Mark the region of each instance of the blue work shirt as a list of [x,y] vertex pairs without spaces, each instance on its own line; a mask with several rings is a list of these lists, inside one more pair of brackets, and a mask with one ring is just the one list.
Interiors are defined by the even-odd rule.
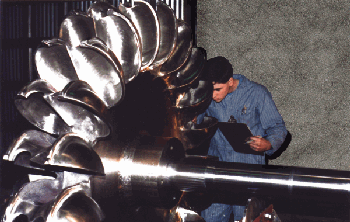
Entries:
[[[249,80],[242,75],[235,74],[232,78],[240,80],[236,90],[230,93],[219,103],[212,101],[206,112],[198,116],[198,122],[201,122],[205,115],[217,118],[219,122],[228,122],[232,114],[237,121],[237,123],[245,123],[248,127],[254,136],[261,136],[268,140],[271,144],[272,148],[264,153],[271,156],[283,143],[287,134],[284,121],[278,111],[270,93],[266,87]],[[232,162],[237,162],[253,164],[265,164],[265,155],[244,154],[244,153],[235,152],[219,128],[211,140],[211,141],[208,153],[210,155],[219,157],[219,161]]]

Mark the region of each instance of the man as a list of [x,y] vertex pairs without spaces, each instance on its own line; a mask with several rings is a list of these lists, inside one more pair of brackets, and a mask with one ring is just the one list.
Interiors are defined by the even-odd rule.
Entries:
[[[233,117],[237,123],[245,123],[248,127],[253,135],[250,139],[249,145],[252,150],[271,155],[282,145],[287,134],[284,122],[276,107],[271,95],[265,87],[249,80],[245,77],[241,75],[233,75],[233,67],[225,57],[216,57],[207,61],[205,79],[213,82],[213,100],[207,110],[202,114],[198,116],[197,121],[200,123],[205,115],[217,118],[219,122],[226,122]],[[235,151],[225,137],[222,132],[218,129],[211,141],[208,153],[210,155],[219,157],[219,161],[232,162],[237,162],[253,164],[265,164],[265,155],[260,155],[240,153]],[[201,213],[202,217],[208,222],[219,222],[229,221],[230,214],[233,213],[235,221],[242,219],[245,206],[233,206],[215,203]]]

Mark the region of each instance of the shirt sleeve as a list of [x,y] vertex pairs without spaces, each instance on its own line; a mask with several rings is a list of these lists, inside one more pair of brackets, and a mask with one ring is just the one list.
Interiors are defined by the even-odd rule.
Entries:
[[265,93],[261,94],[262,96],[259,109],[260,113],[260,119],[262,127],[265,131],[265,138],[271,143],[272,147],[271,149],[265,152],[269,156],[278,150],[283,143],[285,139],[287,134],[287,130],[285,126],[285,122],[284,122],[282,117],[278,111],[276,106],[273,100],[270,91],[269,93],[266,88]]
[[203,121],[207,111],[206,111],[203,113],[198,115],[197,118],[197,124],[199,124]]

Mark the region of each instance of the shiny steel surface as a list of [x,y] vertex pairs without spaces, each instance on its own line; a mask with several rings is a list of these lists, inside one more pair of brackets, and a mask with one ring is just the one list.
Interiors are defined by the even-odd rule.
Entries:
[[70,132],[78,133],[80,136],[93,143],[99,138],[108,136],[110,133],[110,129],[108,124],[99,116],[94,114],[94,113],[83,107],[67,100],[65,101],[59,100],[59,93],[52,94],[43,96],[45,100],[54,110],[70,128]]
[[19,137],[19,138],[15,140],[11,146],[9,147],[7,151],[3,157],[4,160],[11,161],[15,161],[18,155],[22,153],[28,153],[30,154],[27,159],[20,161],[22,162],[15,162],[15,164],[25,166],[29,168],[33,168],[33,166],[31,166],[29,162],[31,157],[43,152],[48,151],[56,139],[50,135],[44,132],[34,130],[30,130],[25,132]]
[[90,17],[85,14],[87,13],[77,12],[72,12],[61,24],[61,26],[59,32],[59,38],[65,41],[69,47],[75,47],[79,46],[82,41],[90,39],[96,36],[94,28],[93,19]]
[[180,127],[178,140],[179,138],[183,144],[185,148],[185,150],[190,149],[197,147],[201,144],[206,140],[212,138],[212,137],[215,133],[218,127],[217,122],[218,124],[218,119],[211,117],[204,117],[204,119],[201,124],[197,124],[191,121],[186,124],[182,127]]
[[46,221],[50,222],[59,221],[102,221],[103,217],[104,217],[102,211],[95,201],[92,200],[88,192],[89,186],[85,182],[81,182],[74,185],[70,184],[69,188],[65,189],[63,180],[62,182],[62,175],[58,175],[58,179],[43,179],[31,182],[24,185],[15,196],[12,197],[8,206],[2,218],[3,222],[23,221],[18,218],[26,218],[26,221]]
[[88,15],[94,19],[94,23],[97,20],[101,19],[103,17],[107,16],[108,11],[110,10],[114,11],[118,9],[111,5],[106,2],[98,2],[96,1],[90,6],[87,12]]
[[123,15],[115,11],[111,10],[108,15],[104,16],[102,12],[98,19],[94,19],[97,37],[104,41],[118,59],[122,68],[124,74],[123,78],[126,84],[137,76],[141,68],[141,41],[136,29],[130,20]]
[[119,8],[120,13],[124,15],[132,21],[135,26],[137,30],[141,40],[142,50],[142,62],[141,71],[146,71],[151,64],[152,64],[156,57],[157,53],[159,49],[159,38],[160,40],[159,31],[159,24],[156,13],[152,7],[148,2],[139,0],[134,0],[134,6],[130,8],[124,6],[120,3]]
[[115,58],[111,57],[112,55],[108,51],[107,46],[105,46],[103,42],[96,39],[86,41],[82,42],[78,47],[70,49],[69,53],[78,76],[80,80],[87,82],[91,87],[99,98],[103,101],[108,108],[112,107],[122,100],[124,96],[124,83],[122,79],[122,74],[120,66]]
[[197,106],[188,107],[184,109],[178,109],[173,107],[168,109],[169,116],[167,116],[168,126],[164,130],[162,136],[169,137],[174,137],[179,139],[183,143],[185,150],[194,148],[200,145],[204,141],[211,138],[215,133],[217,128],[217,120],[214,118],[209,118],[202,124],[196,124],[191,121],[198,115],[200,110],[205,110],[205,106],[206,108],[212,100],[207,99],[200,103],[195,105]]
[[104,119],[108,117],[106,117],[107,108],[105,105],[95,93],[91,87],[86,82],[77,80],[79,81],[73,81],[66,85],[64,89],[58,94],[58,100],[77,104],[91,111],[96,115]]
[[257,195],[264,195],[288,198],[288,195],[302,199],[311,196],[315,199],[315,204],[317,204],[317,197],[327,198],[329,202],[347,202],[350,189],[350,178],[348,172],[337,171],[317,169],[311,169],[291,167],[273,167],[235,163],[213,161],[207,163],[206,167],[186,162],[169,166],[176,171],[176,175],[170,176],[175,184],[177,184],[180,190],[186,190],[194,187],[197,189],[204,189],[209,192],[214,192],[235,193],[242,196]]
[[[74,132],[79,134],[86,139],[93,143],[96,139],[108,136],[110,132],[110,127],[103,118],[105,107],[91,90],[86,83],[79,82],[70,84],[62,93],[54,91],[53,87],[44,80],[37,80],[25,87],[18,94],[15,101],[15,105],[19,111],[27,120],[40,129],[52,134],[61,135],[71,132]],[[67,91],[70,95],[66,96]]]
[[159,49],[157,55],[155,59],[149,69],[153,69],[161,65],[170,57],[174,50],[176,45],[177,37],[177,28],[176,17],[173,11],[169,6],[164,3],[158,0],[157,5],[157,9],[156,14],[159,22],[160,32],[160,42]]
[[103,221],[104,217],[103,213],[99,206],[86,192],[84,186],[80,184],[73,186],[66,189],[57,197],[54,204],[47,217],[47,221],[58,221],[81,222],[96,222]]
[[[194,162],[192,157],[184,157],[182,144],[162,138],[164,141],[140,142],[126,145],[118,143],[118,141],[99,141],[94,148],[100,158],[105,169],[106,176],[98,176],[92,177],[91,186],[92,196],[102,207],[106,204],[112,206],[117,202],[134,201],[152,206],[174,206],[180,198],[181,191],[200,191],[230,193],[239,193],[239,195],[261,195],[306,198],[310,195],[316,197],[327,198],[331,201],[347,201],[350,189],[350,177],[348,172],[299,168],[293,167],[266,167],[246,164],[221,162],[209,158]],[[75,216],[84,217],[87,212],[94,213],[89,215],[96,220],[100,211],[98,206],[89,196],[89,187],[83,188],[84,192],[80,192],[81,188],[71,189],[70,186],[81,181],[88,181],[90,177],[80,174],[84,177],[79,178],[78,174],[65,171],[57,174],[59,178],[52,180],[43,180],[34,181],[25,186],[12,200],[6,210],[4,218],[12,218],[4,221],[11,221],[20,214],[31,216],[40,204],[45,204],[53,201],[50,217],[57,219],[58,215],[66,218],[67,212],[81,212]],[[192,221],[192,219],[201,219],[194,213],[177,207],[170,213],[167,221]],[[70,151],[77,151],[80,155],[87,151],[87,145],[82,142],[82,150],[70,149]],[[82,207],[77,203],[82,201],[89,204],[82,209],[90,209],[82,212],[75,207]],[[41,193],[34,192],[34,189],[44,189]],[[71,156],[67,151],[65,155],[61,156]],[[77,138],[79,144],[81,139]],[[56,152],[52,151],[51,156]]]
[[[181,194],[180,187],[192,186],[184,179],[178,187],[172,180],[177,171],[168,164],[177,163],[185,156],[185,148],[194,146],[216,126],[209,121],[205,121],[200,125],[187,123],[207,104],[208,88],[205,83],[193,81],[199,76],[202,56],[193,49],[192,58],[176,77],[179,81],[172,84],[181,90],[169,90],[171,116],[175,119],[171,123],[172,133],[170,137],[142,140],[126,145],[114,140],[100,141],[111,133],[106,110],[118,104],[124,97],[124,85],[135,78],[139,72],[154,69],[170,73],[180,68],[188,60],[192,46],[191,33],[187,24],[181,21],[177,21],[172,10],[166,4],[159,2],[157,14],[147,1],[134,1],[131,8],[127,8],[122,5],[117,9],[104,2],[94,3],[89,10],[89,14],[73,12],[62,22],[58,39],[43,41],[36,54],[36,65],[41,79],[30,84],[18,94],[15,103],[22,115],[41,130],[60,136],[57,138],[40,131],[28,131],[18,138],[3,158],[30,169],[29,182],[9,201],[3,221],[12,221],[19,216],[32,222],[45,221],[102,221],[103,216],[99,205],[113,207],[110,203],[122,202],[143,204],[168,208],[174,207]],[[196,214],[179,208],[175,210],[173,216],[184,221],[201,218]],[[199,135],[196,142],[194,138],[195,134]]]
[[46,80],[38,79],[34,81],[23,87],[17,94],[20,97],[28,98],[30,96],[35,93],[39,93],[48,94],[57,92],[57,90],[49,83]]
[[190,56],[193,42],[192,41],[191,31],[190,26],[183,21],[181,20],[177,20],[177,39],[176,46],[173,53],[172,54],[165,63],[161,66],[160,70],[155,73],[158,76],[163,76],[175,71],[182,67],[186,61]]
[[19,112],[31,123],[35,126],[42,130],[51,134],[61,135],[70,132],[71,130],[70,128],[54,110],[44,99],[43,96],[52,94],[56,91],[50,84],[43,80],[37,80],[32,82],[23,88],[17,95],[15,99],[15,104]]
[[[179,139],[183,143],[185,150],[194,148],[198,146],[206,139],[210,139],[214,134],[217,128],[217,123],[214,119],[206,121],[205,125],[195,125],[192,121],[195,117],[206,110],[212,100],[212,84],[207,81],[197,81],[185,87],[176,88],[167,90],[169,91],[168,98],[168,103],[170,103],[167,108],[167,125],[164,130],[162,135],[166,137],[174,137]],[[211,137],[204,137],[209,136]]]
[[174,101],[173,102],[173,106],[179,109],[182,109],[186,107],[194,106],[212,97],[212,85],[213,84],[208,81],[204,81],[200,80],[195,84],[191,85],[185,92],[177,91],[175,92],[176,96],[176,100]]
[[[38,209],[42,208],[42,205],[48,204],[54,200],[54,199],[59,193],[62,187],[58,180],[42,179],[44,180],[35,181],[24,185],[15,196],[11,199],[9,204],[2,218],[2,222],[11,222],[15,221],[15,219],[21,215],[25,215],[28,219],[31,218],[35,219],[38,214]],[[39,212],[40,217],[45,217],[44,212]]]
[[[329,201],[347,201],[350,189],[350,175],[346,172],[327,170],[308,169],[291,167],[266,167],[258,165],[253,165],[237,163],[220,162],[212,159],[206,159],[202,161],[193,161],[193,158],[186,158],[176,161],[162,163],[162,157],[165,151],[161,152],[161,146],[147,146],[143,148],[126,146],[127,147],[118,147],[115,142],[109,141],[101,141],[95,148],[101,158],[105,168],[106,178],[93,179],[93,197],[100,198],[100,201],[117,201],[117,196],[111,196],[107,194],[118,193],[120,199],[137,195],[139,203],[146,201],[149,204],[155,205],[159,204],[159,200],[162,196],[161,189],[167,190],[168,194],[172,192],[171,190],[174,186],[178,190],[187,192],[196,191],[219,192],[228,194],[237,193],[244,196],[256,195],[281,196],[286,198],[289,196],[297,197],[301,199],[306,198],[310,195],[316,197],[329,198]],[[174,191],[174,199],[179,198]],[[162,199],[169,201],[171,198]]]
[[58,166],[71,169],[65,169],[66,171],[77,170],[84,171],[85,174],[104,174],[104,170],[103,166],[99,157],[89,144],[76,134],[67,134],[62,137],[56,140],[49,152],[42,153],[33,157],[31,160],[36,163],[42,165]]
[[101,158],[105,171],[106,177],[92,177],[92,196],[101,206],[109,205],[123,201],[130,202],[136,201],[141,204],[149,204],[153,206],[172,206],[176,202],[180,195],[179,191],[175,190],[171,187],[165,186],[169,181],[162,180],[162,175],[167,171],[166,164],[178,160],[184,156],[184,151],[181,143],[175,139],[159,138],[151,143],[131,144],[126,145],[121,144],[117,141],[99,141],[93,148]]
[[202,48],[192,48],[191,55],[189,59],[186,62],[180,69],[175,72],[168,75],[166,80],[165,80],[169,89],[173,89],[190,85],[191,84],[200,76],[206,61],[206,51]]
[[35,56],[35,61],[38,73],[41,79],[45,80],[51,84],[55,89],[59,91],[63,89],[69,82],[74,80],[78,80],[78,77],[76,73],[65,45],[64,41],[59,39],[43,40],[41,44],[37,50]]

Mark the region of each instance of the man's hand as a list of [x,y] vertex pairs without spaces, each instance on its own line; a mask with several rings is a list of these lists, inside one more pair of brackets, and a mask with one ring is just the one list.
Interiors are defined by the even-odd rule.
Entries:
[[252,136],[254,137],[250,137],[250,139],[249,144],[252,149],[259,152],[263,152],[271,149],[271,143],[267,140],[263,138],[260,136]]
[[197,117],[199,116],[195,116],[191,121],[194,123],[197,123]]

